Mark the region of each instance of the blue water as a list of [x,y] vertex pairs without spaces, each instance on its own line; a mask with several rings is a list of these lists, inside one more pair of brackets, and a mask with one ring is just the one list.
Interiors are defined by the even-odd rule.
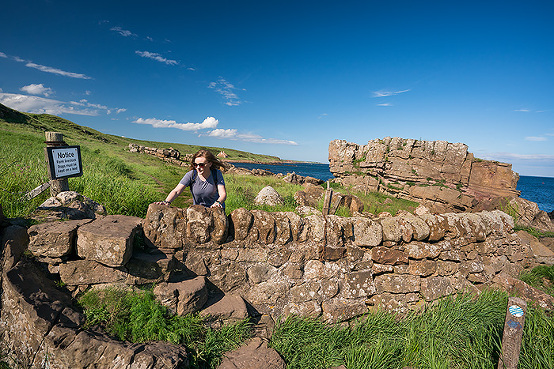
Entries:
[[554,211],[554,178],[550,177],[542,177],[520,176],[518,183],[517,188],[521,193],[522,198],[529,200],[538,204],[539,209],[548,212]]
[[[517,188],[521,193],[521,197],[531,201],[537,203],[540,209],[549,212],[554,211],[554,178],[544,177],[520,176],[518,183]],[[237,163],[233,163],[235,166],[250,169],[263,169],[268,170],[274,173],[279,173],[286,174],[292,172],[302,176],[309,176],[326,181],[333,178],[328,164],[302,163],[270,164]]]

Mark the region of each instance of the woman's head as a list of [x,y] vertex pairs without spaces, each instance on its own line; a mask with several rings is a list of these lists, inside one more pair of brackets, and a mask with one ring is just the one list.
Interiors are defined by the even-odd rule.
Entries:
[[212,168],[217,169],[223,169],[223,164],[208,150],[203,149],[196,152],[193,156],[191,162],[191,169],[196,169],[200,171],[204,168],[208,171]]

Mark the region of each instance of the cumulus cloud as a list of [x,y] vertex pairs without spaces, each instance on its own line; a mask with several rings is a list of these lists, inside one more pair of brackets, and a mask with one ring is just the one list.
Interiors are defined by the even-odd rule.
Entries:
[[109,30],[119,33],[121,36],[128,37],[137,37],[137,35],[128,30],[123,29],[120,27],[113,27]]
[[213,117],[208,117],[201,123],[178,123],[173,120],[162,120],[154,118],[149,118],[145,119],[141,118],[136,119],[133,123],[151,125],[155,128],[175,128],[180,129],[186,131],[197,131],[203,129],[207,129],[216,128],[219,122],[218,120]]
[[23,86],[20,90],[29,94],[36,95],[42,95],[47,97],[52,94],[53,94],[53,90],[50,88],[44,87],[43,84],[29,84],[31,85]]
[[382,104],[377,104],[377,106],[381,106],[386,107],[393,106],[393,104],[389,103],[380,103]]
[[385,90],[381,90],[372,92],[374,98],[375,97],[387,97],[396,95],[407,92],[411,91],[411,89],[408,89],[404,90],[395,91]]
[[163,57],[159,54],[146,51],[137,51],[139,50],[135,51],[136,54],[142,57],[148,58],[156,61],[164,63],[168,65],[175,65],[180,64],[175,60],[167,59]]
[[5,54],[6,53],[1,52],[0,53],[0,57],[7,58],[9,57]]
[[221,77],[216,81],[210,83],[207,87],[213,89],[217,92],[226,100],[225,104],[229,106],[236,106],[241,104],[242,102],[234,91],[239,89],[232,84]]
[[86,100],[82,100],[78,102],[71,101],[67,102],[36,96],[32,96],[19,94],[0,93],[0,103],[16,110],[30,113],[41,114],[48,114],[57,115],[70,114],[92,116],[97,116],[101,114],[108,114],[110,110],[109,108],[103,105],[90,103]]
[[524,140],[529,141],[534,141],[536,142],[545,141],[549,140],[545,137],[529,136],[524,138],[526,139]]
[[510,162],[514,160],[535,161],[554,161],[554,155],[542,154],[522,154],[502,152],[497,152],[495,153],[488,153],[480,155],[485,159],[490,160],[496,160],[506,162]]

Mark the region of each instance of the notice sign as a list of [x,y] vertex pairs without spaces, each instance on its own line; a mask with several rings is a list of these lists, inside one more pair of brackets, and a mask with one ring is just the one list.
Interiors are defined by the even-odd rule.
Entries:
[[63,147],[46,147],[49,165],[50,177],[52,179],[56,179],[80,176],[82,175],[82,168],[80,146],[67,146]]

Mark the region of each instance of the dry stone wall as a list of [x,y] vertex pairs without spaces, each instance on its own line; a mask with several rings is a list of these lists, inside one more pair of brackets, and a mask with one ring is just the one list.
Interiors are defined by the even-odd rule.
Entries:
[[362,191],[378,191],[420,202],[426,201],[435,212],[444,212],[456,210],[474,210],[487,209],[489,203],[497,198],[512,198],[520,195],[516,188],[519,175],[511,170],[511,164],[476,159],[465,144],[442,141],[423,141],[393,137],[370,140],[367,145],[360,145],[342,140],[335,140],[329,143],[330,170],[339,181],[345,185],[352,186]]

